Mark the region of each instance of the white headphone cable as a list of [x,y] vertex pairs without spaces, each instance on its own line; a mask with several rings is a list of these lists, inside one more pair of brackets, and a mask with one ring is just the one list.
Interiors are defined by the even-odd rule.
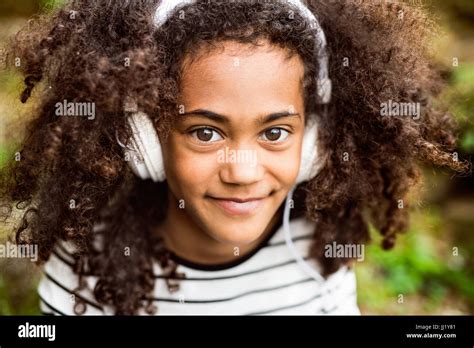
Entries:
[[294,190],[296,186],[294,186],[289,192],[286,199],[283,217],[283,228],[285,237],[285,241],[288,248],[290,252],[299,265],[307,275],[311,276],[316,282],[320,283],[324,283],[324,278],[307,262],[302,258],[300,253],[296,249],[291,237],[290,226],[290,204],[292,200]]

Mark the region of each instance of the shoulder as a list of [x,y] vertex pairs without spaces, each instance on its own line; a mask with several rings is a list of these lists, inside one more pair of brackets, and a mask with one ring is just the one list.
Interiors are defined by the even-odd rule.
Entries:
[[346,266],[348,265],[342,267],[337,271],[329,276],[326,280],[323,286],[327,295],[324,308],[322,309],[321,314],[340,315],[360,315],[361,313],[357,303],[357,286],[356,275],[353,266]]
[[56,245],[50,258],[44,265],[38,287],[38,293],[40,301],[40,307],[43,314],[48,315],[76,315],[75,308],[87,315],[100,315],[105,314],[105,310],[102,306],[98,304],[93,295],[93,290],[97,279],[92,276],[83,276],[83,286],[79,291],[79,276],[73,271],[74,261],[73,254],[74,248],[69,242],[60,241]]
[[[357,285],[356,276],[353,265],[348,265],[340,267],[337,271],[325,278],[321,277],[322,269],[321,263],[311,257],[309,252],[313,239],[314,233],[318,232],[315,223],[303,217],[290,220],[290,227],[291,245],[286,241],[283,227],[281,227],[273,237],[270,245],[279,245],[283,253],[295,260],[293,264],[292,273],[299,272],[303,275],[311,276],[305,268],[308,267],[317,273],[321,281],[315,283],[317,288],[315,297],[320,305],[317,312],[320,314],[343,315],[360,315],[360,311],[357,304]],[[295,255],[291,252],[291,248],[306,264],[301,266],[300,262],[296,262]]]

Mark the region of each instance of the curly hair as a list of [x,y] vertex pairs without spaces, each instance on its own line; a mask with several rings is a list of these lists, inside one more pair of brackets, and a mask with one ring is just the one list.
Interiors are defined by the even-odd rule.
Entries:
[[[231,40],[257,46],[262,38],[301,57],[305,66],[305,114],[316,113],[319,119],[319,145],[327,155],[326,164],[318,176],[296,188],[294,214],[304,215],[316,224],[310,255],[321,262],[326,276],[352,260],[345,258],[324,258],[324,246],[328,243],[364,243],[369,241],[368,225],[372,225],[383,235],[383,248],[392,249],[397,234],[406,230],[408,222],[407,193],[420,177],[419,163],[439,165],[462,171],[467,166],[449,153],[455,149],[455,124],[449,113],[436,107],[434,101],[443,88],[442,78],[430,61],[428,45],[437,28],[422,10],[403,3],[396,4],[379,1],[308,1],[308,7],[317,16],[327,36],[333,94],[331,104],[322,112],[321,107],[313,102],[316,89],[313,77],[318,68],[314,54],[314,32],[301,16],[289,16],[293,8],[278,1],[199,1],[187,5],[158,29],[153,23],[153,15],[160,1],[85,1],[73,0],[62,8],[36,17],[12,39],[9,61],[19,56],[26,87],[20,97],[23,103],[32,95],[37,104],[20,151],[21,159],[2,168],[0,185],[2,204],[8,207],[4,218],[11,216],[14,205],[22,212],[19,226],[14,229],[17,243],[33,243],[39,246],[39,263],[46,262],[58,240],[71,241],[76,247],[74,271],[80,276],[93,273],[98,279],[93,294],[99,303],[113,306],[118,314],[135,314],[147,299],[149,313],[154,311],[150,295],[154,287],[153,260],[178,279],[176,268],[162,244],[151,232],[165,217],[167,185],[137,179],[131,172],[116,139],[129,139],[132,133],[127,124],[123,101],[132,96],[140,109],[148,114],[161,134],[166,135],[177,113],[177,101],[183,58],[187,55],[194,59],[214,49],[218,41]],[[95,102],[96,115],[93,121],[77,117],[57,117],[54,112],[56,102]],[[404,117],[381,117],[381,103],[389,101],[420,103],[423,112],[420,120]],[[96,248],[94,228],[99,222],[103,224],[101,249]],[[130,248],[130,257],[124,257],[124,247]],[[405,203],[405,209],[399,209],[400,199]],[[83,312],[78,304],[76,313]]]

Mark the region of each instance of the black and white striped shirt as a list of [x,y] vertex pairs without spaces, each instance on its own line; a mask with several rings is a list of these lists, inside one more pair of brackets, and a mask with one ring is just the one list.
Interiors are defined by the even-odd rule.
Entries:
[[[153,296],[158,309],[157,314],[172,315],[258,315],[269,314],[282,315],[347,314],[356,315],[360,314],[356,301],[356,283],[354,271],[347,267],[342,267],[322,284],[318,283],[305,273],[293,258],[284,241],[283,229],[281,226],[271,237],[247,257],[241,260],[235,265],[221,269],[198,269],[184,260],[175,260],[178,264],[177,271],[186,275],[185,279],[179,280],[180,286],[178,291],[170,293],[162,270],[158,264],[154,264],[156,282]],[[72,292],[78,285],[78,278],[71,268],[73,263],[70,244],[62,243],[57,248],[44,267],[44,272],[38,288],[42,313],[57,315],[74,315],[74,304],[75,298]],[[292,236],[296,249],[307,257],[314,225],[303,217],[290,221]],[[82,290],[76,294],[86,305],[85,315],[111,315],[115,312],[112,307],[99,305],[92,294],[97,278],[92,276],[85,277],[89,288]],[[305,257],[319,272],[319,267],[316,262]],[[145,314],[145,309],[140,309],[139,314]]]

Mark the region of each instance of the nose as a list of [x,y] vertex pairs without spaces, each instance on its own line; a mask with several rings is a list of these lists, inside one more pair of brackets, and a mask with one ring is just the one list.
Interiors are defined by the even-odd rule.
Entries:
[[221,168],[219,173],[221,181],[230,184],[248,185],[262,180],[264,176],[264,167],[259,163],[256,150],[250,149],[236,149],[226,148],[220,155]]

